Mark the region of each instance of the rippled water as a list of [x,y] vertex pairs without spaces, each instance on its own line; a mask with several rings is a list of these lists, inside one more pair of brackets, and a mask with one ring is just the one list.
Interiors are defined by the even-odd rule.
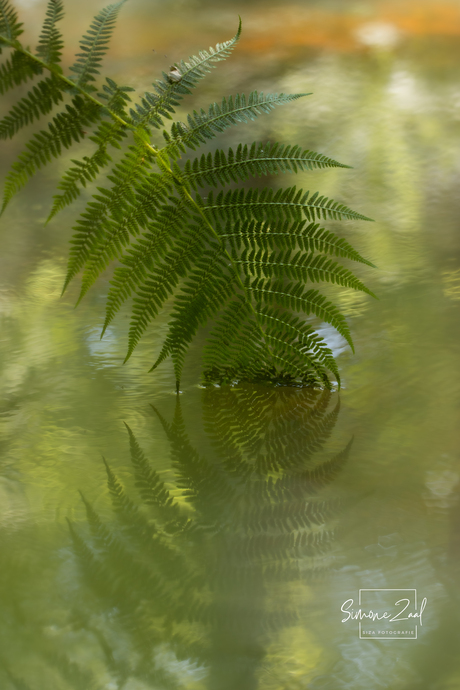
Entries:
[[[297,143],[352,165],[353,169],[298,175],[299,186],[324,192],[375,219],[374,224],[341,223],[336,228],[379,268],[358,267],[357,272],[380,300],[331,287],[348,319],[356,347],[355,356],[326,324],[317,324],[336,352],[344,383],[341,393],[247,386],[202,389],[199,384],[199,339],[191,351],[179,400],[174,394],[174,376],[169,364],[148,375],[165,323],[159,320],[124,367],[128,311],[122,313],[101,342],[99,335],[110,273],[105,274],[75,311],[78,284],[60,298],[74,209],[44,227],[49,198],[65,162],[52,166],[21,192],[1,220],[0,507],[1,560],[0,679],[5,690],[77,689],[140,690],[161,688],[200,689],[455,690],[460,689],[459,636],[460,612],[459,315],[460,293],[460,243],[458,229],[460,152],[459,9],[455,3],[356,3],[346,9],[334,3],[215,5],[187,2],[130,4],[121,25],[131,36],[117,35],[109,67],[114,78],[127,73],[129,83],[143,89],[169,63],[232,34],[238,12],[243,15],[245,34],[233,58],[212,75],[189,102],[196,108],[235,90],[312,91],[313,95],[250,125],[228,132],[219,146],[267,139]],[[347,620],[340,607],[352,598],[354,610],[393,611],[396,597],[409,597],[409,612],[423,614],[404,623],[373,625],[363,618],[360,638],[358,620]],[[84,31],[90,4],[71,4],[65,31]],[[2,170],[25,143],[6,143]],[[43,5],[23,3],[23,11],[33,24]],[[292,182],[284,178],[270,180],[274,185]]]

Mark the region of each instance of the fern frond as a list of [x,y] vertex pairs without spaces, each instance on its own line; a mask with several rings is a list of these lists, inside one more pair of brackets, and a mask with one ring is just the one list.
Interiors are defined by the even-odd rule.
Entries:
[[0,47],[2,42],[2,36],[10,40],[16,40],[23,32],[22,28],[23,24],[19,22],[15,11],[8,0],[0,0]]
[[[129,130],[134,138],[107,176],[108,184],[99,186],[75,224],[63,293],[76,274],[83,271],[79,302],[103,270],[114,260],[121,261],[111,284],[102,335],[128,296],[134,298],[126,362],[149,324],[166,305],[169,313],[168,329],[152,370],[171,355],[178,385],[186,352],[199,328],[212,321],[209,346],[205,351],[206,377],[268,379],[285,384],[300,381],[307,385],[330,387],[327,371],[339,378],[337,366],[327,345],[298,313],[312,315],[331,323],[354,349],[346,322],[334,305],[306,283],[331,283],[373,294],[352,272],[332,258],[339,257],[374,266],[346,241],[323,227],[316,220],[371,219],[336,201],[292,186],[285,189],[236,189],[199,195],[199,188],[224,186],[256,177],[346,166],[324,155],[295,145],[266,142],[216,151],[179,165],[178,159],[189,149],[194,150],[231,126],[249,122],[307,94],[237,94],[186,116],[186,122],[173,122],[162,149],[150,143],[151,127],[160,128],[173,114],[177,105],[217,63],[229,57],[241,34],[241,19],[235,37],[173,66],[127,113],[132,89],[107,78],[98,92],[94,84],[124,0],[111,4],[97,14],[82,39],[69,80],[59,66],[63,42],[56,23],[63,18],[63,0],[49,0],[35,57],[16,40],[22,29],[8,0],[0,0],[0,43],[13,49],[12,57],[0,67],[0,93],[48,69],[52,74],[35,85],[0,122],[0,139],[10,137],[59,103],[66,92],[74,96],[71,104],[50,120],[49,129],[34,135],[7,175],[1,213],[14,195],[36,171],[86,135],[85,127],[98,123],[89,138],[95,144],[90,154],[74,160],[61,179],[48,220],[78,197],[111,161],[110,146],[119,149]],[[236,474],[251,471],[239,459]]]
[[107,77],[106,78],[106,83],[102,85],[102,93],[98,93],[99,98],[107,102],[106,105],[107,110],[114,113],[128,121],[128,118],[125,111],[125,107],[131,100],[129,93],[134,91],[133,87],[124,86],[120,86],[113,80]]
[[[2,95],[10,89],[33,78],[37,75],[42,74],[43,70],[41,66],[28,56],[17,50],[14,50],[10,58],[0,65],[0,94]],[[0,40],[0,51],[1,49],[1,38]]]
[[239,144],[235,153],[231,147],[226,155],[223,150],[216,150],[214,156],[209,153],[191,161],[187,160],[184,167],[184,176],[194,189],[208,185],[213,186],[224,185],[232,182],[245,181],[251,176],[259,176],[279,173],[304,171],[334,167],[349,168],[349,167],[321,154],[306,150],[302,151],[299,146],[254,142],[251,146]]
[[219,315],[204,348],[204,379],[227,384],[233,380],[272,380],[280,382],[289,378],[301,378],[305,383],[308,379],[313,386],[319,379],[311,373],[314,369],[323,380],[321,364],[317,365],[315,355],[303,356],[299,357],[299,352],[294,352],[295,348],[300,349],[295,341],[299,334],[290,336],[294,346],[282,340],[285,336],[280,337],[280,331],[273,327],[274,319],[270,322],[263,312],[257,309],[253,309],[247,299],[241,295],[236,295]]
[[323,228],[319,224],[311,223],[307,225],[307,221],[295,221],[291,223],[287,220],[274,222],[262,221],[255,221],[243,222],[239,220],[235,222],[228,222],[223,230],[218,233],[223,240],[228,241],[233,251],[239,250],[243,247],[250,248],[277,249],[293,249],[297,247],[306,252],[319,252],[353,260],[375,268],[374,264],[360,255],[346,240]]
[[278,334],[278,340],[281,333],[286,335],[290,341],[301,353],[303,357],[307,357],[306,363],[311,365],[318,371],[318,364],[324,366],[332,372],[336,378],[340,387],[340,377],[336,362],[330,349],[310,325],[305,323],[302,319],[291,314],[269,307],[264,307],[257,310],[257,315],[261,322],[268,328],[267,335],[270,338],[272,333]]
[[[242,301],[233,303],[220,315],[205,348],[205,378],[212,372],[214,376],[230,379],[243,377],[250,380],[283,378],[288,376],[315,384],[327,385],[325,369],[332,371],[340,385],[340,377],[331,352],[322,339],[314,333],[313,329],[294,316],[270,308],[256,309],[255,317],[249,308]],[[264,341],[270,346],[269,357],[261,342],[260,325],[264,326],[263,335]]]
[[42,131],[34,135],[26,146],[26,150],[20,155],[7,176],[4,191],[3,205],[0,213],[2,213],[15,193],[21,189],[37,170],[51,161],[52,157],[57,158],[61,155],[62,147],[68,148],[75,142],[79,142],[84,135],[82,128],[95,122],[100,116],[100,107],[89,101],[84,101],[80,96],[75,96],[72,101],[72,105],[66,105],[66,110],[55,116],[49,124],[49,132]]
[[231,190],[225,193],[221,190],[215,198],[211,191],[205,202],[197,195],[196,201],[211,218],[218,219],[222,217],[229,216],[235,221],[255,218],[257,220],[272,220],[289,219],[300,221],[303,213],[308,220],[327,218],[334,220],[349,219],[356,219],[369,221],[373,220],[354,211],[344,205],[322,196],[317,192],[312,195],[295,186],[284,189],[280,189],[275,192],[270,187],[262,190],[252,189],[247,190],[243,189]]
[[205,379],[210,378],[212,372],[216,372],[223,367],[230,371],[240,372],[246,378],[256,378],[261,369],[260,364],[264,358],[264,350],[250,306],[246,299],[241,295],[237,295],[229,303],[216,320],[216,323],[205,345],[204,352]]
[[107,217],[110,212],[119,217],[123,215],[123,210],[129,206],[128,201],[134,201],[135,197],[133,189],[137,180],[141,180],[146,177],[149,172],[152,157],[146,152],[144,142],[129,147],[128,151],[122,159],[113,169],[108,179],[113,183],[113,187],[108,190],[104,188],[99,188],[100,194],[93,197],[96,201],[89,202],[77,222],[71,248],[66,277],[63,288],[63,293],[72,279],[80,270],[90,256],[92,248],[105,238],[106,231],[110,231],[112,224]]
[[63,4],[60,0],[49,0],[47,8],[46,16],[40,36],[38,45],[36,49],[36,53],[47,65],[55,65],[60,62],[63,43],[61,34],[56,27],[56,23],[62,19],[64,15]]
[[194,262],[201,257],[205,247],[206,233],[202,225],[189,224],[183,230],[182,234],[176,240],[172,251],[167,254],[161,262],[154,266],[147,280],[142,283],[137,291],[137,295],[133,300],[133,315],[131,320],[129,332],[128,349],[125,361],[129,359],[150,321],[154,319],[165,302],[174,291],[181,279],[185,277],[192,267]]
[[142,499],[145,504],[153,507],[160,518],[165,524],[165,530],[168,532],[183,529],[187,522],[187,518],[182,516],[180,510],[179,505],[174,499],[157,472],[152,469],[145,456],[130,427],[125,423],[129,436],[131,459],[134,468],[135,476],[135,486],[139,491]]
[[235,495],[235,487],[233,483],[229,482],[227,477],[220,472],[216,465],[199,454],[187,435],[180,405],[176,404],[173,424],[169,424],[155,407],[151,406],[159,419],[166,433],[171,445],[172,457],[172,463],[177,476],[177,486],[183,490],[183,494],[187,501],[193,502],[200,513],[201,523],[212,521],[218,515],[222,515],[222,505],[229,506]]
[[207,114],[202,108],[200,112],[193,111],[193,116],[189,114],[187,118],[187,124],[181,122],[173,123],[170,134],[163,132],[166,143],[165,151],[174,158],[178,158],[188,147],[194,150],[207,140],[211,139],[228,127],[237,124],[255,120],[261,113],[268,113],[278,105],[282,105],[310,94],[265,94],[253,91],[246,100],[246,95],[237,94],[233,99],[231,95],[228,99],[224,97],[220,106],[216,103],[210,105]]
[[119,149],[120,143],[127,135],[118,123],[101,122],[95,134],[88,138],[99,146],[90,157],[84,156],[82,160],[72,160],[73,165],[63,176],[57,188],[62,190],[62,194],[54,195],[54,202],[50,213],[47,219],[47,223],[61,210],[72,203],[80,194],[80,187],[86,187],[87,183],[94,181],[97,177],[101,168],[105,167],[112,159],[106,150],[109,145]]
[[105,233],[92,248],[91,255],[86,262],[79,301],[83,297],[102,271],[106,268],[113,259],[121,257],[123,250],[130,242],[131,237],[137,236],[141,229],[145,229],[150,221],[157,215],[158,205],[165,201],[171,184],[169,179],[156,173],[152,173],[140,184],[133,185],[135,195],[133,199],[126,198],[121,214],[118,208],[112,212],[113,222],[106,225]]
[[127,252],[121,259],[122,266],[115,269],[114,277],[111,282],[112,286],[107,297],[106,315],[101,335],[101,339],[107,328],[123,304],[137,287],[142,284],[155,265],[171,248],[171,237],[178,238],[182,232],[185,223],[189,219],[184,202],[175,198],[170,198],[170,204],[159,207],[156,219],[149,227],[149,231],[142,236]]
[[304,282],[328,282],[361,291],[375,297],[371,291],[348,270],[338,264],[325,255],[306,254],[302,251],[298,251],[294,254],[290,249],[280,252],[273,252],[269,250],[251,248],[244,250],[241,254],[234,257],[235,263],[244,266],[244,272],[259,277],[280,279],[282,277]]
[[163,79],[156,81],[153,85],[156,93],[145,93],[140,104],[136,104],[136,109],[130,109],[130,116],[137,125],[144,126],[151,125],[159,129],[163,124],[163,118],[171,119],[171,114],[175,112],[174,107],[178,105],[183,96],[191,93],[191,89],[195,87],[200,80],[215,67],[213,63],[225,60],[231,53],[239,39],[241,32],[241,18],[240,20],[238,30],[233,38],[221,44],[217,44],[215,48],[210,47],[208,51],[200,51],[199,56],[190,56],[187,61],[176,62],[169,74],[163,73]]
[[[201,325],[203,326],[218,313],[224,304],[231,296],[234,290],[232,271],[228,268],[228,259],[219,243],[210,243],[200,258],[195,260],[195,267],[183,285],[175,300],[171,314],[172,318],[163,348],[171,353],[175,369],[176,383],[180,381],[186,352]],[[151,369],[157,368],[155,363]]]
[[50,78],[46,78],[35,85],[26,97],[20,99],[16,105],[14,105],[9,114],[0,120],[0,139],[4,139],[11,138],[23,127],[51,111],[53,107],[63,100],[63,96],[62,87],[57,78],[53,76]]
[[[88,182],[94,181],[97,177],[101,168],[105,167],[112,159],[107,150],[108,145],[120,150],[120,142],[127,136],[124,125],[117,120],[109,123],[101,122],[95,133],[88,139],[97,144],[97,148],[90,157],[85,156],[82,161],[72,160],[75,165],[66,172],[57,188],[63,190],[63,194],[55,195],[53,206],[47,220],[48,223],[58,212],[71,203],[80,195],[80,186],[85,187]],[[107,84],[103,84],[103,93],[98,94],[102,99],[107,101],[107,108],[121,116],[124,116],[124,105],[131,100],[127,92],[134,90],[129,87],[120,87],[113,80],[106,78]]]
[[271,349],[271,354],[274,364],[278,364],[281,374],[291,374],[292,378],[303,380],[310,377],[312,381],[316,379],[319,383],[327,386],[327,376],[321,363],[316,360],[311,355],[308,350],[308,345],[298,342],[295,336],[290,336],[283,333],[281,338],[277,326],[265,329],[264,336]]
[[108,464],[103,456],[103,460],[107,475],[107,483],[114,510],[121,518],[123,521],[127,521],[129,523],[136,520],[138,515],[138,508],[128,497],[121,483]]
[[345,338],[354,352],[354,348],[346,321],[337,308],[316,290],[305,290],[303,283],[291,283],[286,285],[262,279],[251,280],[247,278],[246,287],[258,302],[270,305],[274,304],[293,311],[302,312],[307,315],[311,313],[329,323]]
[[106,53],[113,29],[115,25],[118,13],[125,0],[122,0],[114,5],[109,5],[96,15],[87,32],[81,40],[80,45],[81,53],[76,54],[77,60],[69,69],[76,75],[73,78],[77,85],[81,87],[85,87],[89,91],[93,91],[96,89],[89,83],[95,81],[95,75],[99,75],[99,68],[103,57]]

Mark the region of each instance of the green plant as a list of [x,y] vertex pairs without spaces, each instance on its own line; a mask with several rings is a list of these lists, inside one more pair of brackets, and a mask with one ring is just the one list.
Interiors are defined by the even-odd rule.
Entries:
[[278,143],[254,143],[180,162],[187,150],[195,150],[229,126],[248,121],[308,94],[252,94],[231,96],[187,116],[186,122],[173,122],[169,131],[163,130],[164,146],[151,142],[153,130],[161,129],[180,102],[218,62],[228,57],[239,39],[242,22],[234,38],[175,65],[128,111],[131,88],[118,85],[109,77],[98,92],[95,80],[122,2],[107,7],[94,18],[67,77],[59,64],[63,42],[56,23],[64,16],[61,0],[51,0],[35,54],[20,43],[21,25],[8,0],[0,0],[0,48],[11,48],[11,57],[0,67],[0,92],[47,72],[0,122],[0,138],[11,137],[27,124],[48,113],[65,98],[70,99],[62,111],[52,117],[47,129],[34,135],[6,177],[2,213],[13,196],[37,170],[87,135],[85,130],[94,127],[89,139],[96,145],[92,154],[75,161],[59,182],[49,219],[73,201],[110,161],[109,147],[119,149],[130,134],[131,142],[76,222],[64,288],[83,270],[80,300],[111,261],[118,260],[107,301],[103,334],[125,300],[134,297],[126,362],[151,321],[165,308],[170,314],[168,331],[152,370],[169,357],[173,359],[178,388],[186,351],[201,326],[211,325],[204,353],[204,378],[221,380],[237,378],[291,381],[298,379],[310,384],[330,386],[326,371],[331,371],[341,384],[333,353],[304,316],[313,315],[333,325],[354,349],[347,323],[337,307],[309,283],[329,282],[372,294],[352,272],[331,258],[342,257],[373,266],[341,238],[320,226],[319,219],[370,219],[329,198],[291,187],[279,190],[238,188],[227,191],[197,191],[246,181],[250,177],[345,166],[321,154]]

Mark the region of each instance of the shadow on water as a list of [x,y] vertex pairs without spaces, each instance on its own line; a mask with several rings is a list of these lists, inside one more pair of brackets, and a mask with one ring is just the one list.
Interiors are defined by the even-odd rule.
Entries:
[[[316,390],[284,388],[270,389],[250,385],[202,391],[202,405],[206,442],[195,444],[196,424],[187,423],[179,397],[170,420],[153,408],[153,424],[161,426],[170,446],[173,481],[154,470],[155,458],[147,457],[132,430],[127,426],[131,472],[121,479],[104,459],[112,507],[103,514],[80,491],[88,524],[69,521],[72,547],[67,547],[67,560],[73,563],[60,578],[59,589],[65,584],[60,621],[45,630],[41,621],[24,617],[28,573],[20,577],[24,563],[9,568],[9,577],[2,590],[11,632],[2,645],[2,687],[24,690],[47,688],[193,688],[249,690],[263,686],[261,675],[277,676],[275,644],[299,619],[299,587],[321,581],[333,564],[334,529],[341,504],[328,487],[346,463],[352,441],[336,454],[322,452],[335,426],[339,412],[338,395]],[[53,596],[52,591],[40,593],[42,600]],[[41,567],[29,561],[28,568]]]

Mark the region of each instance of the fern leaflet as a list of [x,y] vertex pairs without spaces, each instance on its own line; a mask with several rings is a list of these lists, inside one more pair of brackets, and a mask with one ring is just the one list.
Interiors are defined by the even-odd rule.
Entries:
[[18,22],[17,14],[16,13],[8,0],[0,0],[0,47],[1,45],[3,36],[8,39],[14,41],[23,33],[22,24]]
[[177,158],[186,151],[186,146],[194,150],[207,140],[212,138],[230,126],[255,120],[261,113],[268,113],[277,105],[284,104],[310,94],[259,94],[255,91],[249,95],[248,99],[243,95],[238,94],[234,97],[223,98],[221,105],[214,103],[210,105],[207,113],[202,109],[200,113],[194,111],[192,115],[187,115],[187,124],[181,122],[173,123],[170,134],[164,131],[164,137],[167,143],[165,149],[168,155]]
[[322,196],[317,192],[312,195],[294,186],[283,190],[281,189],[275,192],[270,188],[266,188],[260,191],[256,189],[240,189],[220,193],[214,198],[212,190],[204,203],[198,195],[197,201],[206,213],[212,218],[217,220],[228,214],[233,221],[249,219],[253,217],[259,220],[269,219],[277,220],[285,218],[300,221],[303,213],[308,220],[327,218],[335,220],[348,219],[358,219],[368,221],[372,220],[358,213],[339,203]]
[[221,150],[217,150],[214,154],[202,155],[200,159],[196,158],[192,161],[187,160],[184,167],[184,177],[196,191],[197,185],[203,187],[208,185],[215,186],[228,184],[232,182],[245,181],[251,176],[258,176],[274,174],[281,172],[294,172],[312,170],[316,168],[340,167],[345,168],[349,167],[323,155],[310,151],[303,151],[297,146],[286,146],[278,144],[264,144],[255,142],[249,147],[240,144],[235,152],[230,148],[227,155]]
[[143,234],[141,238],[127,252],[121,259],[122,266],[115,270],[114,278],[111,282],[112,286],[107,298],[106,316],[101,337],[119,310],[121,306],[147,277],[154,267],[166,254],[170,246],[170,236],[179,237],[183,230],[185,222],[188,218],[183,202],[172,198],[169,204],[165,205],[158,210],[157,218],[149,227],[149,231]]
[[55,105],[63,100],[62,88],[56,78],[52,77],[40,81],[37,85],[32,88],[27,97],[20,99],[16,105],[14,105],[9,114],[0,120],[0,139],[11,138],[23,127],[51,111]]
[[[118,121],[107,122],[103,121],[93,135],[88,138],[98,145],[91,157],[85,156],[82,161],[73,160],[74,165],[64,174],[57,188],[63,191],[63,194],[53,196],[55,200],[49,216],[47,222],[57,213],[77,198],[81,191],[80,187],[86,187],[87,183],[95,180],[99,173],[101,168],[106,166],[112,160],[106,149],[109,145],[120,150],[120,143],[126,136],[125,127]],[[107,79],[107,84],[103,84],[103,93],[98,95],[107,102],[107,108],[111,109],[119,115],[124,115],[124,105],[130,101],[128,93],[133,90],[129,87],[119,87],[112,79]]]
[[56,23],[62,19],[64,15],[63,8],[63,3],[59,0],[49,0],[45,19],[43,27],[36,50],[37,55],[48,65],[55,65],[59,63],[61,58],[61,52],[64,45],[61,34],[56,27]]
[[305,220],[291,223],[287,220],[274,222],[262,221],[255,221],[243,222],[238,220],[234,224],[230,222],[225,226],[225,231],[220,233],[221,238],[228,241],[233,250],[239,250],[243,247],[252,248],[293,249],[297,247],[306,252],[319,252],[353,260],[363,263],[371,267],[376,267],[370,261],[364,258],[348,243],[342,238],[337,237],[334,233],[321,228],[319,224],[311,223],[307,225]]
[[42,131],[34,135],[26,147],[26,151],[21,153],[7,176],[4,191],[3,205],[0,213],[2,213],[11,199],[36,171],[51,161],[52,157],[57,158],[62,154],[62,148],[68,148],[75,142],[79,142],[84,135],[82,128],[95,122],[100,115],[100,109],[91,102],[86,102],[79,96],[75,96],[72,101],[72,106],[67,105],[65,111],[56,115],[48,125],[49,131]]
[[153,85],[156,93],[145,93],[140,103],[136,104],[135,109],[130,109],[130,116],[135,123],[142,126],[153,126],[159,129],[163,124],[163,118],[171,119],[171,115],[175,112],[174,108],[185,95],[190,94],[192,89],[215,67],[213,63],[225,60],[231,53],[239,39],[241,32],[241,18],[238,30],[233,38],[221,44],[217,44],[215,48],[210,47],[208,51],[204,50],[200,52],[199,56],[190,56],[187,61],[182,61],[172,66],[170,74],[163,73],[163,79],[156,81]]
[[121,0],[121,2],[108,6],[95,16],[87,32],[81,40],[80,45],[81,53],[76,54],[77,60],[69,69],[75,74],[74,80],[77,86],[82,87],[86,87],[87,91],[95,90],[93,86],[88,83],[95,81],[95,75],[99,75],[99,69],[102,59],[106,52],[111,35],[114,28],[118,13],[125,0]]
[[[0,67],[0,95],[2,95],[14,87],[33,78],[37,75],[42,73],[42,67],[26,55],[18,51],[14,51],[10,59],[6,60]],[[1,49],[1,37],[0,39],[0,51]]]

